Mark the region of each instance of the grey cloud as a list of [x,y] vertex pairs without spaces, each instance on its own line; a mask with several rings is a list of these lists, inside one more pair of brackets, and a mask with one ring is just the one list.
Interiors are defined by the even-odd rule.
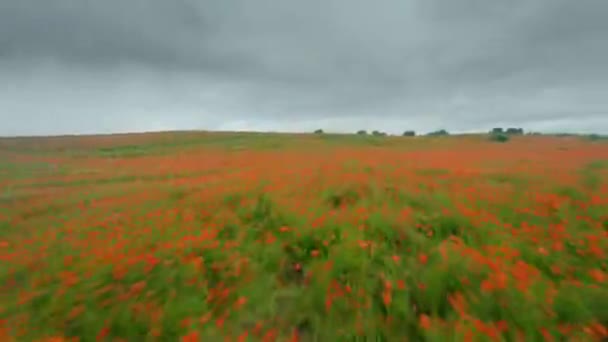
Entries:
[[456,130],[484,129],[500,123],[538,129],[556,123],[559,130],[608,130],[608,20],[608,2],[600,0],[516,0],[507,2],[480,0],[380,0],[376,1],[356,0],[255,0],[135,0],[129,1],[107,0],[0,0],[0,117],[5,123],[0,134],[47,133],[188,128],[307,130],[323,124],[334,130],[349,131],[371,124],[387,130],[452,128]]

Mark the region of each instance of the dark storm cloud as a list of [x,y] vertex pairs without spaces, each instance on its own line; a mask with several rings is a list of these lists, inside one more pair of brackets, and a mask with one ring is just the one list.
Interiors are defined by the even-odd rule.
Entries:
[[601,0],[515,0],[510,2],[481,0],[374,0],[280,0],[160,0],[102,1],[80,0],[0,0],[0,116],[4,123],[2,134],[113,131],[180,128],[310,130],[319,126],[344,132],[362,128],[398,131],[411,128],[422,130],[445,128],[456,130],[484,129],[501,124],[528,127],[532,129],[608,131],[608,2]]

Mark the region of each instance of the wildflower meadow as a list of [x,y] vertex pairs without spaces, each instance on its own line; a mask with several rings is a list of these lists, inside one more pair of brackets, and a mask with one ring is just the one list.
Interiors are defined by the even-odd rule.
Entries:
[[516,136],[501,144],[482,135],[403,137],[360,135],[171,132],[98,136],[0,139],[0,341],[529,341],[599,341],[608,339],[608,143],[579,137]]

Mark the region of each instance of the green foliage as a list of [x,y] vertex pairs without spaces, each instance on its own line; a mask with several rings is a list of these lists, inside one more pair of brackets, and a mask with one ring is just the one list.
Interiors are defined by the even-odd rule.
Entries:
[[114,158],[135,157],[142,156],[150,153],[151,148],[147,146],[139,145],[123,145],[119,146],[105,147],[98,150],[100,155],[104,157]]
[[494,133],[489,136],[489,138],[491,141],[503,143],[506,142],[508,142],[510,139],[509,135],[500,133]]
[[361,190],[353,187],[343,187],[343,188],[331,190],[327,191],[324,196],[324,200],[330,207],[334,208],[338,208],[344,205],[350,206],[356,204],[365,194],[361,194]]
[[322,134],[324,133],[323,129],[318,129],[314,131],[314,134]]
[[591,134],[587,136],[588,140],[593,141],[597,141],[608,140],[608,135],[592,134]]
[[416,132],[412,130],[406,130],[408,131],[404,131],[402,135],[404,136],[411,137],[416,136]]

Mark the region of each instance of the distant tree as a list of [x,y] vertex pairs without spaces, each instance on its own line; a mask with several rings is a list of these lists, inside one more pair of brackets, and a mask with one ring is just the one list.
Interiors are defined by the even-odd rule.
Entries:
[[502,133],[493,133],[495,134],[491,134],[489,138],[492,141],[499,142],[503,143],[509,141],[510,139],[509,135]]
[[325,132],[321,129],[318,129],[314,131],[314,134],[322,134]]
[[508,128],[507,127],[506,134],[513,135],[522,135],[523,133],[523,129],[521,128]]
[[502,134],[504,132],[503,129],[504,128],[493,128],[491,132],[493,134]]
[[607,140],[608,140],[608,135],[603,135],[594,133],[592,134],[587,135],[587,138],[592,141]]
[[373,132],[372,130],[372,135],[375,136],[384,136],[387,134],[385,133],[380,131],[374,130]]
[[440,130],[428,133],[427,135],[430,136],[445,136],[449,135],[449,131],[448,133],[445,129],[442,129]]
[[360,135],[367,135],[367,131],[365,130],[360,130],[355,134]]
[[406,130],[408,131],[404,131],[402,135],[405,136],[416,136],[416,132],[412,130]]

